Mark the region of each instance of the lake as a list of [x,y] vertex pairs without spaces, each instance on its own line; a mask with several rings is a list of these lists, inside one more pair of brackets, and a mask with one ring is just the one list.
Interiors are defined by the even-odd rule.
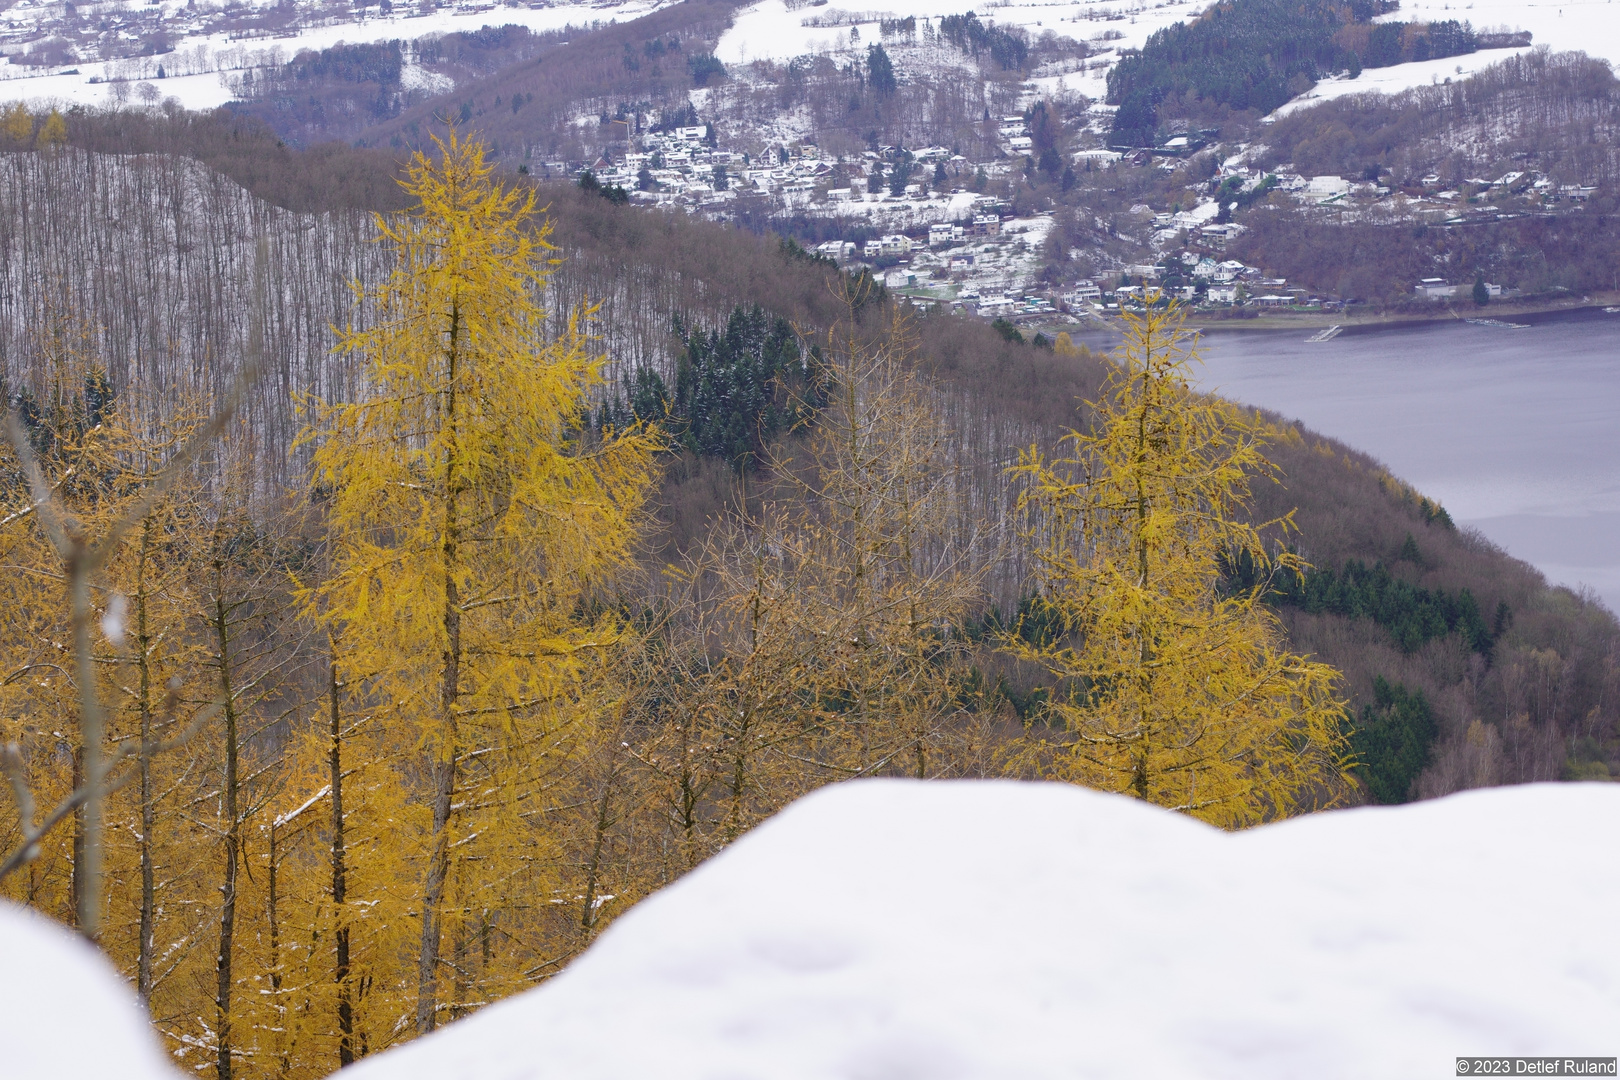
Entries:
[[1589,309],[1512,318],[1527,329],[1475,325],[1460,321],[1349,328],[1328,342],[1308,343],[1315,330],[1215,331],[1202,335],[1200,384],[1235,400],[1269,409],[1372,455],[1423,493],[1439,500],[1458,524],[1473,527],[1516,556],[1538,566],[1555,584],[1591,586],[1613,610],[1620,611],[1620,315]]

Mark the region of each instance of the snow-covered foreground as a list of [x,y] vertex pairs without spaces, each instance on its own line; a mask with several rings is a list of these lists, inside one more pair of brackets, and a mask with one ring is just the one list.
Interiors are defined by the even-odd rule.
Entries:
[[135,994],[96,950],[65,928],[23,908],[0,901],[0,1075],[7,1080],[173,1080],[178,1075],[171,1070]]
[[[1612,1054],[1620,1005],[1620,865],[1608,854],[1620,829],[1620,784],[1545,785],[1476,791],[1410,807],[1332,812],[1232,835],[1130,800],[1055,783],[858,781],[809,795],[702,868],[629,912],[565,973],[542,987],[343,1073],[354,1080],[625,1080],[699,1078],[1269,1078],[1451,1075],[1458,1054]],[[0,1034],[8,1080],[53,1076],[157,1077],[152,1041],[139,1029],[128,990],[66,933],[13,910],[0,910]]]
[[1449,1075],[1456,1054],[1610,1053],[1620,1011],[1620,866],[1605,854],[1620,831],[1620,785],[1553,785],[1480,791],[1411,807],[1328,813],[1232,836],[1133,801],[1055,784],[867,781],[833,787],[804,799],[695,873],[632,910],[558,980],[355,1070],[353,1080],[702,1077],[1009,1077],[1340,1077]]

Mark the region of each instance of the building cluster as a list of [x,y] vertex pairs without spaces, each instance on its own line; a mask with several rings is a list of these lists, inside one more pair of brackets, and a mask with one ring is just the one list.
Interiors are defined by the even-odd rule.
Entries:
[[766,196],[800,209],[819,206],[830,212],[874,204],[909,206],[941,197],[935,167],[946,164],[959,177],[968,160],[944,147],[933,146],[915,150],[885,145],[852,158],[827,155],[810,142],[781,146],[757,156],[721,148],[709,124],[702,124],[632,135],[627,121],[623,149],[608,149],[589,167],[601,184],[622,186],[636,202],[712,211],[743,194]]

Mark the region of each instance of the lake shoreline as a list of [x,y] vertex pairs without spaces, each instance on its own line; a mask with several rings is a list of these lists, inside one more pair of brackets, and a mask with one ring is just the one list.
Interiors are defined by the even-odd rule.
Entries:
[[1239,319],[1203,319],[1195,312],[1189,313],[1185,328],[1205,334],[1222,331],[1232,332],[1307,329],[1382,327],[1483,319],[1511,320],[1512,317],[1570,313],[1584,310],[1599,311],[1606,307],[1620,305],[1620,293],[1603,293],[1599,292],[1555,301],[1544,300],[1520,303],[1496,300],[1484,307],[1474,306],[1471,301],[1464,305],[1445,305],[1431,312],[1391,313],[1359,315],[1354,314],[1309,312],[1283,312]]

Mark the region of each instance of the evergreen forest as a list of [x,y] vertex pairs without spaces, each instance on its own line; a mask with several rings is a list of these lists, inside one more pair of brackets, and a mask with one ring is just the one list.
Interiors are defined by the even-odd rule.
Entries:
[[1471,26],[1453,19],[1429,23],[1373,22],[1374,18],[1399,9],[1392,0],[1229,0],[1213,6],[1199,18],[1155,32],[1140,50],[1126,51],[1108,75],[1108,102],[1117,106],[1110,141],[1121,146],[1159,146],[1158,107],[1168,99],[1205,103],[1264,116],[1309,89],[1320,78],[1343,72],[1353,77],[1363,69],[1471,53],[1479,46]]

